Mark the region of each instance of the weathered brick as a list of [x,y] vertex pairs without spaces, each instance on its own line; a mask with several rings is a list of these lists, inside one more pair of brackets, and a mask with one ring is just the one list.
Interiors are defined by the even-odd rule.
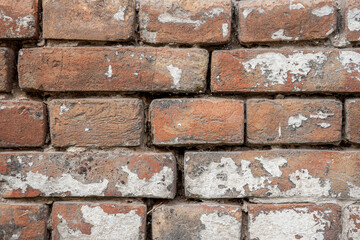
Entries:
[[154,240],[167,239],[240,239],[241,235],[242,215],[240,206],[233,205],[204,203],[202,204],[180,204],[164,205],[157,208],[153,211],[152,218],[152,236]]
[[357,143],[360,143],[360,124],[359,120],[360,114],[360,99],[349,99],[345,101],[346,118],[346,122],[345,127],[346,137],[349,141]]
[[288,198],[292,197],[301,198],[321,198],[325,197],[347,199],[360,199],[360,180],[359,176],[360,168],[360,152],[354,151],[349,152],[329,151],[297,150],[274,150],[272,151],[219,152],[187,152],[185,155],[185,190],[186,196],[194,198],[234,198],[255,197],[278,198]]
[[135,5],[134,0],[118,0],[96,1],[91,1],[55,0],[43,0],[43,20],[44,38],[49,39],[95,40],[110,41],[127,40],[133,37],[135,24]]
[[176,186],[176,161],[173,155],[169,153],[138,153],[134,154],[126,153],[121,154],[115,153],[39,153],[34,152],[16,153],[0,153],[0,179],[3,183],[2,188],[2,196],[5,198],[16,198],[46,196],[67,197],[107,196],[126,197],[139,197],[172,198],[175,196]]
[[0,238],[5,240],[9,239],[24,239],[43,240],[47,239],[46,225],[48,213],[48,208],[46,205],[36,204],[27,204],[23,203],[19,204],[12,204],[2,203],[0,206]]
[[140,23],[140,33],[143,41],[151,43],[179,43],[190,44],[199,43],[216,44],[228,42],[230,38],[231,24],[231,0],[214,0],[210,1],[206,0],[189,1],[183,0],[179,1],[171,0],[156,1],[152,0],[140,0],[140,7],[139,15]]
[[86,48],[42,48],[24,49],[19,52],[19,67],[18,65],[20,87],[24,89],[32,89],[48,91],[125,91],[180,92],[194,92],[203,91],[205,87],[207,67],[208,63],[208,51],[200,49],[177,49],[161,48],[139,47],[123,47],[119,48],[111,47],[90,47]]
[[198,144],[234,144],[243,142],[244,124],[244,112],[243,101],[234,99],[209,98],[195,99],[184,98],[182,99],[161,99],[155,100],[150,104],[151,125],[154,144],[161,145],[175,145]]
[[309,204],[295,204],[273,205],[268,204],[264,205],[248,205],[249,215],[249,220],[248,224],[249,232],[249,240],[256,240],[279,239],[329,239],[327,240],[338,239],[340,231],[340,219],[341,209],[339,206],[332,204],[319,205]]
[[143,104],[140,99],[127,98],[119,99],[61,99],[49,101],[50,125],[51,138],[53,146],[136,146],[140,145],[142,137],[144,121]]
[[0,0],[0,39],[21,39],[38,38],[38,0]]
[[8,48],[0,48],[0,92],[6,92],[10,91],[10,83],[14,75],[14,60],[15,62],[14,55],[13,50],[12,50]]
[[247,139],[249,143],[256,144],[278,144],[293,143],[297,144],[304,143],[335,143],[341,140],[342,114],[342,105],[340,101],[328,99],[281,99],[277,100],[257,99],[251,99],[247,101]]
[[45,140],[47,125],[45,106],[42,102],[31,101],[1,100],[0,103],[0,147],[35,147],[43,145]]
[[355,240],[360,239],[360,205],[351,205],[347,207],[346,207],[344,211],[343,228],[343,238],[341,239],[351,240]]
[[141,203],[130,203],[120,202],[102,202],[96,203],[74,202],[55,202],[52,211],[52,219],[53,239],[55,240],[66,239],[128,239],[141,240],[145,239],[146,225],[146,206]]
[[357,0],[346,0],[345,21],[345,32],[348,40],[351,41],[359,41],[360,39],[360,20],[359,16],[360,12],[360,2]]
[[262,49],[244,50],[240,49],[238,50],[230,50],[216,51],[212,54],[211,83],[211,89],[215,92],[360,92],[360,70],[359,66],[360,56],[360,51],[356,50],[341,50],[331,49],[311,50],[307,49],[293,50],[282,50],[278,49],[270,50]]
[[275,1],[263,0],[250,0],[239,2],[239,39],[243,42],[262,42],[285,41],[311,40],[314,39],[325,39],[336,30],[337,11],[332,0],[279,0]]

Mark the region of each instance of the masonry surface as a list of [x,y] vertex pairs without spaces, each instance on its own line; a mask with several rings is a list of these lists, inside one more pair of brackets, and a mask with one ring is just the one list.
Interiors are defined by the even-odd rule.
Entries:
[[360,240],[360,2],[355,0],[49,0],[0,0],[0,239],[51,240],[71,239],[176,240]]

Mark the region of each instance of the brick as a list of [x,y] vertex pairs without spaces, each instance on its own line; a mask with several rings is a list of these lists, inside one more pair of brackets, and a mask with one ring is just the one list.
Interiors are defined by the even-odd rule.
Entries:
[[38,147],[43,145],[45,140],[47,129],[46,111],[43,102],[30,101],[2,100],[0,102],[0,147]]
[[340,232],[340,219],[341,209],[339,206],[332,204],[317,205],[311,204],[294,204],[274,205],[267,204],[263,205],[249,205],[249,220],[248,224],[249,232],[249,240],[281,239],[337,239]]
[[0,203],[0,239],[24,239],[43,240],[47,239],[47,232],[46,227],[48,212],[48,208],[46,205],[38,204],[27,204],[23,203],[19,204],[14,204]]
[[0,18],[0,39],[29,39],[38,37],[38,0],[23,0],[19,1],[17,0],[13,1],[5,0],[0,0],[0,7],[1,11]]
[[351,205],[347,207],[346,207],[344,211],[343,230],[343,238],[341,239],[353,240],[360,239],[360,205]]
[[349,41],[359,41],[360,39],[360,20],[359,16],[360,12],[360,5],[359,1],[355,0],[347,0],[346,2],[345,15],[345,30],[346,36]]
[[277,198],[327,198],[350,199],[360,199],[360,192],[356,189],[359,189],[360,185],[359,173],[360,169],[360,152],[356,151],[343,152],[333,151],[292,150],[289,149],[285,150],[230,152],[187,152],[185,155],[185,190],[186,196],[193,198],[235,198],[254,197]]
[[66,239],[132,239],[145,240],[146,225],[146,206],[141,203],[128,203],[115,201],[117,202],[103,202],[95,203],[73,202],[55,202],[53,206],[52,218],[53,240]]
[[45,197],[83,197],[98,196],[133,197],[174,198],[176,189],[176,161],[174,157],[171,153],[108,153],[104,152],[100,153],[64,153],[16,152],[0,153],[0,181],[3,182],[1,191],[4,198]]
[[118,99],[61,99],[49,101],[50,127],[51,137],[53,146],[138,146],[141,142],[144,125],[143,103],[140,99],[128,98]]
[[197,43],[216,44],[224,43],[230,41],[231,21],[231,0],[215,0],[209,1],[205,0],[191,1],[183,1],[167,0],[162,1],[144,0],[140,0],[140,7],[139,15],[140,23],[140,32],[142,40],[149,43],[174,43],[193,44]]
[[275,1],[261,0],[247,0],[239,3],[239,39],[243,42],[264,42],[287,41],[294,41],[320,39],[325,39],[336,30],[337,10],[332,0],[279,0]]
[[359,121],[360,113],[360,99],[349,99],[345,101],[346,118],[346,122],[345,126],[346,138],[350,141],[356,143],[360,143],[360,125]]
[[281,144],[292,143],[296,144],[307,143],[311,144],[320,143],[335,143],[341,141],[342,115],[342,105],[340,101],[327,99],[283,99],[277,100],[255,99],[247,100],[247,139],[249,143],[256,144]]
[[135,24],[135,4],[133,0],[118,0],[96,1],[92,1],[54,0],[43,0],[43,19],[44,38],[49,39],[93,40],[108,41],[128,40],[133,37]]
[[152,216],[152,239],[156,240],[165,239],[240,239],[241,235],[242,215],[240,207],[235,205],[203,203],[205,204],[192,204],[178,203],[180,204],[162,205],[154,210]]
[[198,144],[235,144],[243,142],[244,126],[244,112],[243,101],[234,99],[209,98],[197,99],[181,98],[183,99],[160,99],[152,101],[150,107],[151,123],[151,127],[153,138],[153,143],[157,145],[175,145]]
[[226,50],[213,52],[212,57],[211,88],[213,92],[360,92],[360,70],[359,65],[360,51],[356,50],[346,50],[328,49],[312,50],[306,49],[294,50],[272,49],[274,50],[257,49],[245,50],[240,49],[236,50]]
[[53,92],[60,91],[139,91],[162,92],[193,92],[204,91],[206,80],[206,76],[208,61],[208,51],[200,49],[177,49],[161,48],[139,47],[123,47],[119,48],[111,47],[86,47],[82,48],[42,48],[24,49],[19,52],[19,67],[18,65],[20,87],[26,90],[40,90]]
[[9,92],[11,88],[11,80],[13,79],[14,75],[14,65],[15,61],[14,57],[14,53],[11,49],[7,48],[0,48],[0,92]]

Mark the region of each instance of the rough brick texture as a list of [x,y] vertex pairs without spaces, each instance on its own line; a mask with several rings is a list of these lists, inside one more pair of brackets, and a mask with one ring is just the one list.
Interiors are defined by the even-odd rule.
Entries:
[[243,42],[263,42],[286,41],[296,41],[303,40],[322,39],[326,38],[335,31],[337,18],[335,5],[333,0],[279,0],[275,1],[263,0],[248,0],[239,2],[239,40]]
[[360,12],[360,2],[356,0],[346,0],[345,20],[345,28],[346,36],[349,41],[359,41],[360,39],[360,20],[359,16]]
[[344,223],[343,232],[343,239],[353,240],[360,239],[360,205],[349,205],[344,211],[344,220],[343,225]]
[[143,104],[141,100],[137,99],[127,99],[78,99],[54,100],[49,103],[50,125],[51,138],[53,146],[136,146],[140,145],[143,131]]
[[38,38],[38,0],[0,0],[0,39],[21,39]]
[[14,58],[14,54],[12,50],[8,48],[0,48],[0,92],[6,92],[10,91],[11,87],[11,81],[13,80],[14,74],[14,63],[15,59]]
[[230,40],[231,20],[231,0],[214,0],[210,1],[206,0],[191,1],[183,0],[179,1],[171,0],[158,1],[148,0],[140,0],[140,10],[139,14],[140,20],[140,32],[142,40],[149,43],[177,43],[190,44],[197,43],[216,44],[228,42]]
[[307,49],[287,50],[281,50],[277,49],[271,50],[260,49],[246,50],[231,50],[215,51],[212,55],[211,80],[211,89],[215,92],[360,92],[360,72],[359,67],[360,51],[354,50],[339,50],[333,49],[311,50]]
[[12,100],[14,101],[0,100],[0,147],[36,147],[44,144],[47,128],[47,123],[45,106],[42,102],[30,101],[20,101]]
[[34,89],[48,91],[126,91],[195,92],[204,90],[208,59],[208,55],[207,51],[200,49],[178,49],[158,48],[140,47],[136,48],[132,47],[117,48],[113,47],[105,48],[102,47],[94,48],[83,47],[85,48],[45,48],[23,49],[19,54],[19,75],[20,87],[26,89]]
[[253,240],[282,239],[337,239],[341,229],[340,222],[340,215],[341,209],[339,206],[332,204],[319,205],[305,204],[288,204],[284,205],[251,205],[248,207],[249,213],[249,239]]
[[54,0],[43,0],[43,23],[44,38],[51,39],[65,39],[88,40],[114,41],[121,40],[127,40],[133,37],[135,24],[135,0],[118,0],[96,1],[92,1]]
[[192,204],[178,203],[180,204],[164,205],[155,209],[152,215],[152,239],[156,240],[165,239],[240,239],[241,235],[242,215],[240,207],[236,205],[212,204],[202,203],[204,204]]
[[101,196],[143,197],[166,198],[172,198],[175,196],[176,180],[176,162],[174,156],[168,153],[138,153],[134,154],[126,153],[119,154],[113,153],[46,153],[28,152],[24,153],[0,153],[0,181],[4,182],[1,195],[5,198],[14,198],[48,196],[70,197]]
[[43,240],[47,239],[47,235],[46,226],[48,214],[48,208],[46,205],[38,204],[14,204],[0,203],[0,239],[26,239]]
[[255,99],[251,99],[247,101],[247,139],[249,143],[256,144],[279,144],[292,143],[296,144],[305,143],[333,143],[341,140],[342,118],[342,106],[341,101],[325,99],[291,99],[277,100]]
[[124,203],[116,201],[118,202],[85,203],[83,202],[55,202],[53,207],[52,216],[52,235],[54,240],[67,239],[128,239],[141,240],[145,239],[145,231],[146,205],[139,203]]
[[150,106],[151,126],[154,144],[161,145],[174,145],[197,144],[238,144],[243,142],[244,112],[243,101],[232,99],[209,98],[207,99],[161,99],[153,101]]
[[206,152],[202,153],[192,152],[185,153],[185,189],[187,197],[198,198],[234,198],[255,197],[278,198],[288,198],[292,197],[301,198],[318,198],[325,197],[349,199],[360,199],[360,193],[358,190],[360,186],[360,180],[359,176],[360,166],[360,152],[317,151],[303,150],[274,150],[268,151],[224,152]]
[[346,138],[350,141],[356,143],[360,143],[360,124],[359,120],[360,116],[360,99],[350,99],[345,102],[346,119],[346,128],[345,126]]

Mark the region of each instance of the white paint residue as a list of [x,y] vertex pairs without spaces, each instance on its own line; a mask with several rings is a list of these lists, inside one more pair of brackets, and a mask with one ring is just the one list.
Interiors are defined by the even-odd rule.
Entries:
[[325,240],[325,229],[331,225],[330,221],[326,220],[324,217],[324,212],[316,211],[309,212],[307,208],[297,208],[295,209],[285,209],[277,211],[272,211],[267,213],[261,212],[256,217],[250,214],[249,230],[251,239],[271,240],[278,239],[296,239],[296,235],[301,236],[301,239],[308,239]]
[[360,187],[353,184],[352,182],[348,181],[347,182],[347,183],[349,187],[349,196],[353,198],[358,198],[356,199],[360,198]]
[[282,136],[282,133],[281,124],[279,124],[278,133],[279,138],[283,137]]
[[172,76],[173,80],[173,84],[175,87],[179,87],[179,85],[182,75],[182,70],[180,68],[176,67],[171,64],[172,65],[167,66],[167,70],[169,71],[171,76]]
[[312,10],[312,14],[318,16],[318,17],[322,17],[332,14],[334,12],[334,8],[327,5],[321,8],[315,9]]
[[358,8],[354,8],[349,10],[346,17],[347,17],[347,26],[350,31],[360,31],[360,9]]
[[283,167],[287,162],[287,161],[285,158],[281,157],[271,159],[265,158],[262,156],[258,157],[255,157],[255,160],[261,161],[260,162],[266,171],[272,175],[274,177],[280,177],[282,176],[282,172],[279,167]]
[[228,25],[229,24],[226,23],[222,24],[222,35],[224,39],[228,34],[229,30],[228,32]]
[[244,67],[247,72],[251,72],[258,67],[260,68],[261,74],[266,76],[266,78],[270,83],[272,85],[282,84],[283,86],[288,80],[290,77],[292,82],[299,81],[299,82],[306,77],[315,66],[324,63],[327,59],[326,55],[322,52],[305,54],[302,52],[297,52],[291,55],[287,56],[280,53],[269,52],[267,53],[259,54],[254,58],[246,62],[241,63]]
[[160,196],[165,198],[169,198],[173,197],[173,192],[167,188],[173,184],[174,178],[174,173],[172,169],[165,166],[163,168],[159,173],[154,173],[152,177],[147,180],[145,179],[140,179],[136,173],[131,172],[128,166],[122,166],[122,170],[128,174],[127,182],[124,184],[117,183],[116,186],[121,193],[125,196],[148,196],[150,195],[155,197]]
[[281,29],[277,31],[272,34],[271,39],[275,39],[288,40],[292,40],[292,37],[289,37],[285,36],[285,30],[283,29]]
[[[356,73],[357,76],[360,73],[360,54],[356,52],[352,51],[340,51],[339,55],[339,59],[341,63],[347,71],[349,73]],[[360,77],[355,77],[355,78],[360,81]]]
[[26,29],[33,25],[35,22],[35,17],[31,14],[30,14],[24,17],[19,17],[16,21],[17,27],[18,25],[17,29],[15,29],[16,32],[20,32],[22,27]]
[[143,36],[148,42],[152,43],[156,43],[157,33],[157,32],[148,31],[147,29],[142,29],[141,31]]
[[331,127],[331,124],[323,122],[324,123],[317,123],[315,124],[321,127],[322,128],[326,128],[324,129]]
[[90,128],[85,128],[86,133],[88,131],[90,131]]
[[38,190],[47,196],[54,194],[58,195],[61,194],[65,194],[65,192],[71,192],[71,196],[103,196],[108,184],[108,180],[106,179],[99,183],[93,183],[85,184],[75,179],[69,174],[62,174],[61,177],[55,178],[51,177],[38,173],[28,172],[26,176],[19,174],[12,176],[0,175],[0,180],[6,181],[10,188],[15,190],[20,189],[24,194],[29,187],[33,189]]
[[317,114],[310,114],[310,118],[318,119],[322,119],[322,120],[326,119],[330,116],[334,116],[334,114],[332,113],[325,113],[321,111],[318,111]]
[[244,9],[243,10],[243,15],[245,19],[247,18],[249,14],[255,10],[259,12],[261,14],[265,13],[265,12],[263,9],[259,8],[255,9],[257,8],[246,8]]
[[71,109],[71,107],[67,107],[65,104],[61,104],[60,107],[60,111],[59,115],[62,115],[67,112]]
[[191,20],[190,18],[186,18],[178,17],[172,15],[168,13],[163,13],[158,16],[158,21],[162,23],[181,23],[186,24],[195,25],[195,28],[199,27],[200,25],[204,23],[204,21],[198,20]]
[[216,213],[203,214],[200,219],[202,224],[205,225],[205,229],[201,230],[200,235],[202,240],[218,240],[220,235],[222,240],[240,239],[241,227],[241,223],[236,218],[226,214],[220,213],[214,212]]
[[106,77],[111,78],[113,76],[112,67],[113,66],[109,65],[108,70],[105,74],[105,76],[108,76]]
[[86,205],[81,207],[83,218],[85,223],[88,223],[92,225],[90,235],[82,233],[79,229],[73,229],[69,227],[67,221],[59,214],[56,216],[59,218],[60,222],[57,227],[57,230],[59,234],[61,239],[66,240],[78,239],[79,240],[88,240],[107,239],[111,240],[120,239],[138,239],[140,235],[140,227],[142,226],[142,222],[141,217],[137,214],[135,210],[131,210],[129,213],[125,213],[109,214],[104,212],[100,206],[92,207]]
[[357,224],[360,224],[360,205],[354,205],[346,208],[345,208],[343,216],[344,221],[343,222],[343,231],[342,236],[343,234],[343,240],[351,239],[356,240],[360,239],[360,230],[357,226]]
[[11,238],[8,240],[16,240],[20,239],[21,233],[19,232],[17,233],[12,234]]
[[293,4],[293,0],[290,0],[289,9],[292,10],[298,10],[304,8],[305,8],[301,3]]
[[6,16],[3,10],[0,9],[0,20],[2,19],[5,23],[5,25],[9,25],[10,24],[5,22],[13,22],[13,18],[9,16]]
[[299,116],[290,116],[288,120],[288,125],[295,129],[296,128],[297,128],[301,127],[302,123],[302,121],[304,121],[308,120],[308,118],[300,114],[297,115]]
[[213,18],[215,16],[219,16],[223,13],[225,13],[225,10],[222,8],[215,8],[211,9],[209,12],[205,12],[204,15],[209,18]]
[[117,13],[113,16],[114,19],[118,21],[124,21],[125,19],[125,11],[127,7],[124,7],[120,6]]

